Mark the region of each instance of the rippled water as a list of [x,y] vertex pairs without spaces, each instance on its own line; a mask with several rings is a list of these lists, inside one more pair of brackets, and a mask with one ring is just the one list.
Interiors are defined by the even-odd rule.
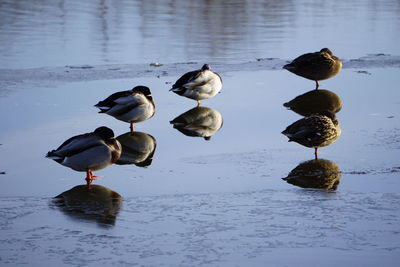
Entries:
[[[400,105],[398,87],[400,82],[398,57],[399,1],[319,1],[304,0],[300,1],[89,1],[0,1],[0,122],[0,266],[43,266],[43,262],[56,266],[292,266],[397,266],[400,259],[399,200]],[[314,83],[280,69],[285,60],[305,52],[318,50],[326,45],[345,60],[345,68],[335,77],[321,82],[321,87],[337,94],[344,104],[337,116],[343,132],[341,137],[332,145],[320,149],[318,162],[314,161],[313,150],[288,141],[280,132],[302,116],[284,108],[282,104],[314,88]],[[55,148],[71,136],[92,131],[101,124],[112,128],[120,140],[131,147],[129,160],[96,172],[100,177],[90,190],[77,186],[85,183],[83,173],[76,172],[44,157],[47,151]],[[192,110],[196,103],[168,91],[172,83],[184,72],[199,68],[205,60],[222,75],[224,83],[221,93],[203,103],[205,109],[224,121],[212,124],[212,138],[191,137],[169,124],[172,119],[201,111]],[[130,125],[98,112],[93,105],[110,94],[141,84],[151,87],[157,109],[154,117],[137,125],[134,137],[127,135]],[[370,62],[357,59],[372,53]],[[148,65],[155,61],[165,64],[159,68]]]
[[332,1],[304,0],[300,1],[281,0],[277,1],[242,1],[238,0],[222,1],[129,1],[125,0],[109,1],[104,0],[79,2],[64,0],[52,1],[46,0],[2,0],[0,4],[0,56],[1,68],[25,68],[47,66],[61,66],[75,64],[134,63],[148,63],[158,61],[165,63],[192,61],[229,62],[241,62],[263,57],[291,58],[307,51],[318,50],[323,47],[329,47],[343,58],[355,58],[371,53],[398,54],[400,22],[400,4],[397,0],[381,1],[365,0],[349,1],[344,0]]

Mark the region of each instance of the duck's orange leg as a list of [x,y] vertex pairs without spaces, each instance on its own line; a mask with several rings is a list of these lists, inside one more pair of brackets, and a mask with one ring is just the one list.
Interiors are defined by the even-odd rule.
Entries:
[[86,172],[87,175],[85,179],[87,183],[88,187],[93,181],[94,180],[98,178],[98,176],[93,175],[92,171],[88,170]]
[[92,172],[90,170],[86,170],[86,176],[85,180],[86,180],[88,186],[92,183],[93,179],[92,178]]

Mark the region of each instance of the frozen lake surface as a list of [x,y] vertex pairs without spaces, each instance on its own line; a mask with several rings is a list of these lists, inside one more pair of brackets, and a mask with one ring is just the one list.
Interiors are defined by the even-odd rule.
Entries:
[[[344,104],[338,115],[343,133],[338,142],[320,150],[320,158],[327,160],[334,170],[340,170],[334,181],[334,189],[304,189],[281,180],[302,163],[314,159],[312,150],[287,141],[280,132],[300,116],[284,108],[281,104],[313,87],[314,83],[282,71],[242,71],[222,73],[225,82],[222,93],[203,104],[220,112],[224,120],[222,128],[209,140],[186,136],[170,126],[169,121],[193,107],[195,103],[168,92],[166,82],[174,81],[177,77],[150,78],[61,83],[57,86],[17,90],[1,98],[0,114],[11,114],[2,118],[3,130],[1,135],[2,169],[6,174],[1,176],[1,260],[6,265],[28,264],[39,266],[44,261],[57,265],[96,265],[193,266],[294,265],[299,266],[344,264],[372,266],[379,264],[395,267],[399,259],[399,171],[399,106],[397,86],[399,79],[397,68],[379,68],[360,73],[357,69],[346,69],[338,76],[322,83],[340,96]],[[117,136],[128,132],[128,125],[96,111],[92,104],[117,89],[129,88],[133,85],[144,84],[152,87],[158,110],[152,119],[137,125],[137,130],[153,136],[156,141],[156,148],[150,165],[144,168],[133,165],[114,165],[96,173],[102,177],[94,183],[116,191],[121,197],[116,204],[107,198],[100,201],[105,207],[103,211],[90,204],[84,208],[84,215],[54,204],[51,198],[84,182],[82,173],[75,172],[43,157],[45,153],[69,137],[105,125],[111,127]],[[243,89],[252,91],[243,94]]]
[[[0,90],[0,265],[61,266],[397,266],[400,259],[400,162],[400,101],[398,87],[400,82],[399,17],[399,1],[303,1],[255,1],[250,3],[239,1],[112,1],[91,1],[80,6],[71,1],[2,1],[0,5],[0,62]],[[43,156],[71,136],[91,131],[102,125],[112,128],[117,137],[129,132],[129,125],[97,111],[93,105],[116,91],[126,90],[141,84],[151,88],[157,109],[154,118],[136,125],[138,143],[151,150],[137,155],[135,164],[114,165],[96,172],[100,177],[89,191],[76,186],[84,184],[84,173],[75,172]],[[318,50],[327,45],[344,61],[344,69],[335,77],[321,82],[321,87],[337,94],[343,102],[343,108],[337,115],[343,134],[335,143],[320,149],[318,162],[313,161],[313,150],[288,141],[280,132],[302,116],[284,108],[282,104],[314,88],[314,83],[281,69],[282,65],[300,54]],[[172,127],[171,120],[195,107],[195,102],[167,91],[182,73],[199,68],[206,62],[223,77],[224,84],[220,94],[203,102],[203,106],[221,114],[224,123],[207,142],[204,138],[187,136]],[[292,175],[304,170],[312,171],[298,180]],[[160,61],[161,67],[149,65]]]

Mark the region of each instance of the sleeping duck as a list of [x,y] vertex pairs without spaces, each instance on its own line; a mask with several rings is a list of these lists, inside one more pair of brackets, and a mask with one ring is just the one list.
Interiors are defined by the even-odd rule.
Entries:
[[150,118],[154,115],[155,111],[155,105],[149,88],[145,86],[135,86],[132,90],[124,91],[117,92],[111,95],[104,100],[99,102],[94,106],[100,109],[99,113],[105,113],[119,120],[130,123],[130,129],[132,133],[134,128],[134,123],[144,121]]
[[318,52],[305,54],[298,57],[288,64],[283,66],[283,68],[295,74],[308,79],[316,81],[316,90],[320,86],[318,81],[327,79],[332,77],[336,75],[341,71],[342,65],[342,61],[338,57],[334,56],[332,52],[327,48],[323,48]]
[[341,130],[338,121],[333,113],[325,111],[318,114],[314,114],[307,117],[301,119],[288,126],[282,133],[289,138],[289,142],[292,141],[296,142],[304,146],[309,147],[315,148],[315,159],[318,159],[317,151],[319,147],[327,146],[334,142],[339,138],[341,134]]
[[57,162],[74,170],[83,172],[84,170],[87,174],[86,179],[87,185],[90,185],[94,179],[96,179],[92,172],[102,169],[112,164],[118,160],[121,154],[121,144],[114,138],[114,132],[110,129],[104,126],[97,128],[94,132],[78,135],[70,138],[64,142],[61,146],[54,150],[48,152],[46,156],[47,157]]
[[218,93],[219,93],[222,87],[222,79],[218,73],[213,72],[208,64],[204,64],[202,68],[199,70],[192,71],[185,74],[177,80],[170,90],[171,91],[181,96],[196,100],[198,107],[201,103],[200,100],[207,99],[213,97]]

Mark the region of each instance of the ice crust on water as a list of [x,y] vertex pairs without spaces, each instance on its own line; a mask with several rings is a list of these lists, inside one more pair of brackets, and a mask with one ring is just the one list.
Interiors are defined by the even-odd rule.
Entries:
[[[181,63],[165,64],[155,67],[150,64],[92,65],[83,65],[56,67],[47,67],[28,69],[0,69],[0,85],[3,90],[15,87],[31,87],[33,83],[43,84],[52,83],[59,81],[63,82],[84,81],[146,77],[176,76],[193,69],[200,68],[204,62],[185,62]],[[251,60],[247,62],[229,64],[208,62],[213,69],[218,70],[218,73],[234,71],[280,70],[284,64],[291,62],[289,60],[274,58],[260,58],[255,60]],[[400,56],[381,54],[373,54],[355,59],[343,59],[343,68],[363,69],[380,68],[396,68],[400,67]]]
[[[333,266],[342,260],[340,256],[354,255],[353,260],[362,262],[368,265],[364,258],[373,251],[374,259],[378,255],[393,255],[393,251],[400,251],[400,243],[398,227],[400,203],[400,194],[390,193],[335,193],[317,190],[268,190],[238,193],[202,194],[188,194],[124,198],[124,208],[118,216],[115,227],[98,229],[95,221],[65,220],[65,216],[49,207],[49,200],[44,198],[0,198],[1,212],[0,222],[1,240],[1,261],[9,265],[28,263],[38,266],[43,261],[59,264],[84,266],[94,264],[107,265],[120,264],[124,265],[135,264],[149,266],[160,266],[160,262],[167,266],[233,266],[238,262],[251,263],[255,266],[265,266],[265,261],[279,263],[290,263],[290,258],[277,256],[292,249],[304,252],[300,258],[305,265],[310,259],[309,254],[319,255],[316,259],[323,260],[322,254],[329,254],[330,259],[324,266]],[[380,258],[381,263],[392,267],[394,257]]]

